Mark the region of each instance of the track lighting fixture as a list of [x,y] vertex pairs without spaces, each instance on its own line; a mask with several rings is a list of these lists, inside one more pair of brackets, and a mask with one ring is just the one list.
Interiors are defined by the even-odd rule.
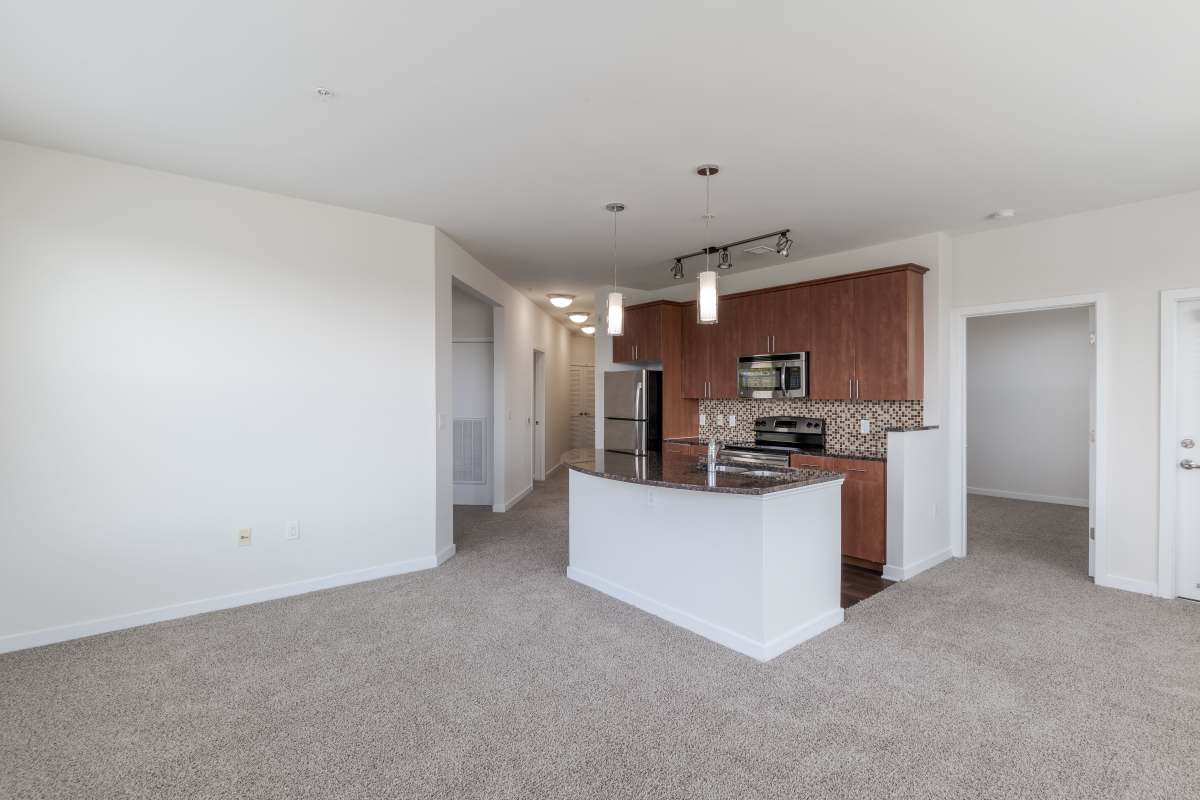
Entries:
[[[773,252],[786,258],[793,244],[790,234],[790,229],[783,229],[724,244],[709,245],[699,250],[676,257],[671,268],[672,277],[680,280],[683,276],[683,260],[703,255],[706,257],[706,265],[710,255],[720,253],[718,268],[722,270],[731,269],[733,265],[731,253],[734,248],[773,237],[777,237],[773,247],[768,245],[757,245],[744,251],[754,255],[759,255]],[[717,167],[707,166],[696,171],[707,178],[711,174],[716,174]],[[705,213],[706,224],[711,215]],[[710,174],[700,170],[711,169]]]
[[787,235],[787,230],[779,234],[776,245],[776,252],[781,256],[786,258],[793,243],[793,242]]

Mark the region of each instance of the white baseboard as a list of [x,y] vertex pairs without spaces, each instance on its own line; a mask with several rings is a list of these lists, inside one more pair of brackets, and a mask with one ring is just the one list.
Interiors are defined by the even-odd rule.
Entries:
[[760,642],[731,630],[650,598],[640,593],[578,568],[568,566],[567,573],[568,578],[629,604],[717,643],[760,661],[768,661],[798,644],[819,634],[841,623],[844,619],[844,611],[840,608],[834,609],[769,641]]
[[967,492],[971,494],[1001,498],[1081,507],[1085,508],[1089,506],[1088,498],[1081,498],[1035,494],[973,487],[968,487]]
[[175,604],[0,637],[0,653],[25,649],[134,627],[283,598],[291,596],[433,568],[453,554],[454,545],[436,555],[396,562],[324,576]]
[[532,492],[535,484],[532,483],[526,487],[509,500],[494,507],[493,511],[502,513],[512,509],[528,495]]
[[436,561],[436,565],[440,566],[456,554],[456,545],[452,542],[451,544],[439,551],[438,552],[435,557]]
[[544,479],[548,479],[550,476],[552,474],[564,465],[564,462],[560,461],[549,470],[545,474]]
[[1097,585],[1147,595],[1156,595],[1158,586],[1155,581],[1136,579],[1108,574],[1103,576],[1097,576],[1095,580]]
[[952,551],[948,548],[908,565],[900,566],[885,564],[882,574],[883,578],[894,581],[903,581],[908,580],[925,571],[947,560],[952,557]]

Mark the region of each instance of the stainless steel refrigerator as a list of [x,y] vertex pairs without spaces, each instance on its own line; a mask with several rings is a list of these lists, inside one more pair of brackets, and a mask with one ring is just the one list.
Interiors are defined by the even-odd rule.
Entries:
[[604,446],[606,450],[639,455],[661,450],[662,434],[662,370],[641,369],[630,371],[609,371],[604,373]]

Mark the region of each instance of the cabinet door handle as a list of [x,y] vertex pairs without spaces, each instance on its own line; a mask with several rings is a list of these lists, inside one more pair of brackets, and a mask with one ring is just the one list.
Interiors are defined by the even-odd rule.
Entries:
[[853,378],[848,378],[848,393],[849,399],[854,399],[854,389]]
[[860,390],[860,383],[859,379],[855,379],[855,399],[861,399]]
[[866,473],[867,469],[857,468],[848,468],[847,466],[846,471],[851,472]]

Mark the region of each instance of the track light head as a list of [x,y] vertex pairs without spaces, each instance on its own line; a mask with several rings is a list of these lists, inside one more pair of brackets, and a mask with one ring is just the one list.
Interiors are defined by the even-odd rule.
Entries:
[[720,251],[720,256],[718,266],[719,269],[726,270],[731,269],[733,265],[730,253],[727,248]]
[[671,269],[672,278],[676,280],[681,280],[684,276],[684,269],[682,259],[676,258]]
[[786,231],[779,234],[776,245],[776,252],[783,257],[787,257],[791,248],[794,243],[788,236]]

